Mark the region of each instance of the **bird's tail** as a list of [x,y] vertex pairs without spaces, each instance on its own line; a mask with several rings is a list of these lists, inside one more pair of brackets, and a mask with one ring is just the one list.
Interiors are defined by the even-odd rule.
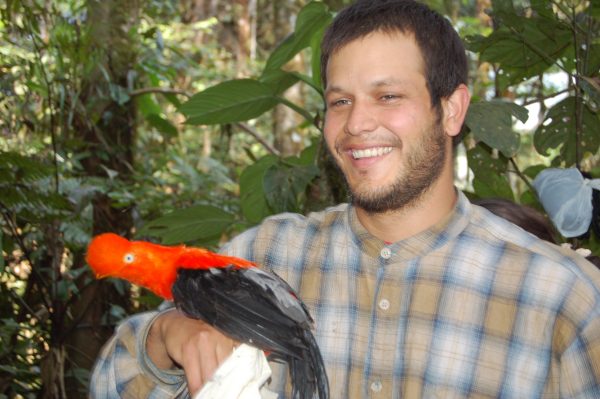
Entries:
[[312,399],[313,392],[318,392],[318,399],[329,399],[329,388],[328,379],[323,360],[315,339],[310,330],[304,330],[303,333],[306,347],[304,355],[301,359],[292,357],[289,362],[291,382],[292,382],[292,397],[295,399]]

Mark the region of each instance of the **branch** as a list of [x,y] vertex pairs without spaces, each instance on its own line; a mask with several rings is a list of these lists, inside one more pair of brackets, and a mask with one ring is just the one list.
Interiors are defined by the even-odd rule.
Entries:
[[510,164],[512,165],[514,169],[514,173],[516,173],[528,187],[532,193],[534,193],[537,197],[537,193],[527,177],[523,173],[519,168],[514,158],[515,157],[510,157],[509,160]]
[[249,134],[257,140],[261,144],[271,153],[277,156],[281,156],[280,152],[269,143],[261,137],[259,133],[250,126],[241,122],[235,123],[235,125]]
[[570,92],[570,88],[567,88],[560,91],[550,94],[546,96],[537,97],[533,99],[526,101],[525,101],[520,105],[525,106],[530,105],[539,102],[555,97],[562,94]]
[[177,94],[182,95],[188,97],[192,97],[192,94],[183,90],[179,89],[168,88],[154,87],[150,87],[148,88],[144,88],[130,91],[128,94],[131,97],[135,97],[140,95],[152,93],[167,94]]

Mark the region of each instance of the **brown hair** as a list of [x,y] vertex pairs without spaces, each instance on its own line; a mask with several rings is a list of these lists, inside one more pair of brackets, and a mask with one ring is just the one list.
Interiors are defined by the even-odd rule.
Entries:
[[373,32],[398,33],[413,34],[420,50],[425,64],[424,74],[431,99],[431,104],[439,113],[441,106],[441,99],[448,98],[460,84],[466,84],[468,76],[468,65],[465,50],[460,38],[448,20],[426,6],[414,0],[358,0],[352,5],[340,11],[325,33],[321,47],[321,72],[323,87],[327,85],[326,69],[329,60],[335,52],[354,40],[364,37]]
[[509,200],[500,198],[487,198],[472,201],[475,204],[484,207],[493,213],[517,225],[527,231],[537,236],[539,238],[557,244],[555,229],[551,223],[542,213],[531,207],[519,204]]

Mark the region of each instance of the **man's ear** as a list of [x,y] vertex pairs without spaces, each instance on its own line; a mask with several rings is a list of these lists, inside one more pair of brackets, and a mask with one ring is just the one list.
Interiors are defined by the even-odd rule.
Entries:
[[442,100],[442,105],[444,113],[443,116],[443,124],[446,134],[453,137],[460,133],[470,102],[470,94],[468,89],[465,84],[460,84],[448,98]]

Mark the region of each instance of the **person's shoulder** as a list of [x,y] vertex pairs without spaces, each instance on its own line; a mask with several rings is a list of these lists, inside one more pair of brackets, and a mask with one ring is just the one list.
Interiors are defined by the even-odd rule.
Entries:
[[570,249],[539,238],[533,234],[499,216],[481,207],[472,205],[469,230],[480,239],[490,243],[495,246],[504,248],[504,251],[530,258],[536,262],[541,262],[547,267],[564,274],[588,281],[594,284],[600,294],[600,271],[596,266],[574,251]]
[[346,202],[335,206],[332,206],[320,211],[311,212],[306,215],[295,213],[282,213],[267,217],[259,226],[259,228],[270,228],[273,226],[281,226],[290,225],[295,228],[310,227],[323,227],[327,225],[338,223],[343,221],[347,216],[349,206]]
[[284,246],[291,247],[304,244],[305,239],[328,233],[328,227],[337,226],[346,226],[349,204],[340,204],[321,211],[309,213],[305,215],[294,213],[281,213],[267,217],[259,224],[237,235],[222,248],[223,252],[243,257],[255,257],[255,253],[250,251],[266,252],[266,248],[272,248]]

